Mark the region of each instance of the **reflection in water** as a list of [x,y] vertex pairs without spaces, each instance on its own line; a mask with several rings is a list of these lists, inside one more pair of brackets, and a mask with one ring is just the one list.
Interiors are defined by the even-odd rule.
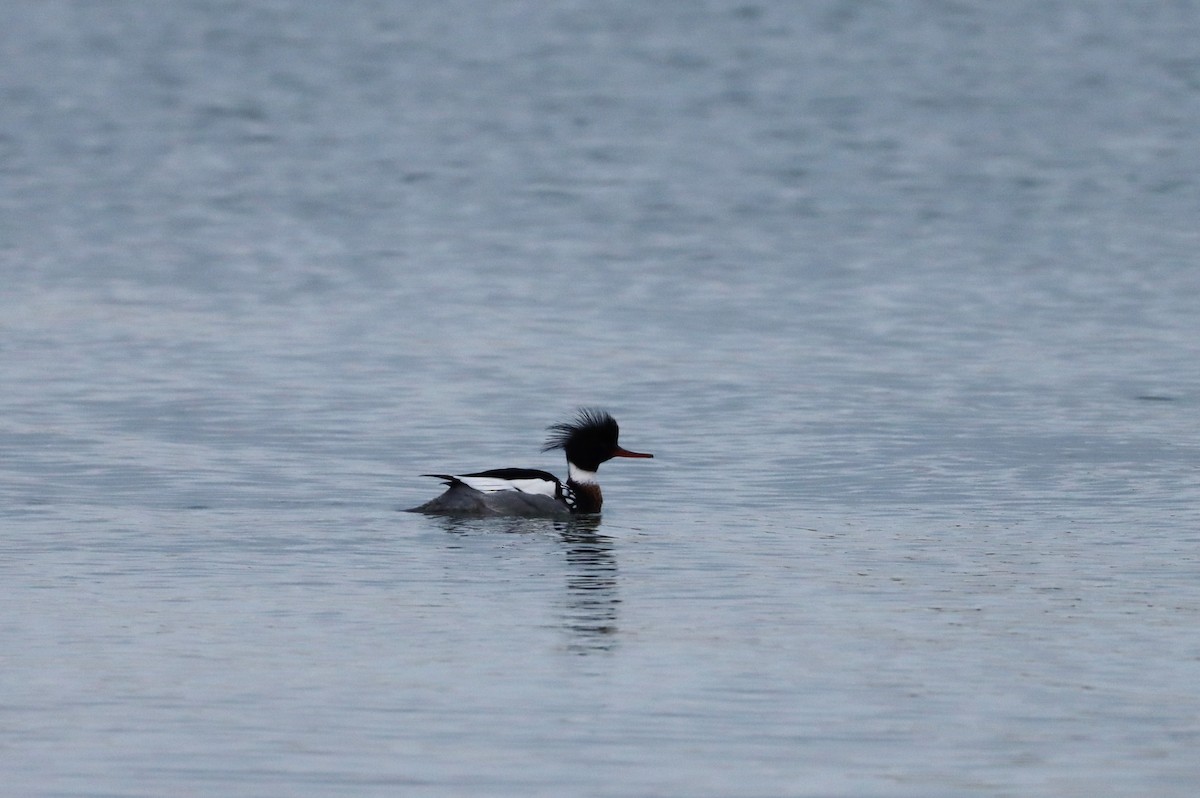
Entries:
[[457,535],[477,533],[496,534],[523,534],[553,532],[564,545],[567,567],[563,613],[564,628],[570,633],[569,651],[587,653],[610,650],[615,647],[617,630],[617,611],[620,600],[617,595],[618,571],[611,538],[598,533],[602,519],[598,515],[567,520],[515,519],[476,519],[440,517],[435,520],[446,532]]
[[580,653],[611,650],[616,645],[618,597],[617,592],[618,573],[611,538],[598,534],[600,518],[576,519],[563,525],[559,535],[566,547],[567,576],[564,626],[571,634],[570,650]]

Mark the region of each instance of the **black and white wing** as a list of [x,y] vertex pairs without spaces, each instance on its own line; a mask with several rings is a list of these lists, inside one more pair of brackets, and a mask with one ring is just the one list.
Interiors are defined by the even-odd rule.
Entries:
[[482,515],[557,516],[569,514],[570,507],[564,486],[555,476],[542,470],[506,468],[461,475],[433,474],[423,475],[441,479],[448,487],[444,494],[410,511],[432,514]]

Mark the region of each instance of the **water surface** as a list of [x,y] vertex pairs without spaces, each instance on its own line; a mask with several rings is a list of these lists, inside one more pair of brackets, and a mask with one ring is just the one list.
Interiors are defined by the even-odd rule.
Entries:
[[[188,3],[164,7],[8,4],[0,14],[6,64],[0,82],[0,587],[1,764],[12,794],[45,796],[286,795],[740,796],[1191,795],[1200,776],[1200,633],[1197,249],[1200,24],[1186,5],[914,3],[394,4]],[[421,473],[519,466],[565,471],[557,455],[538,453],[545,427],[586,404],[609,408],[622,423],[622,444],[657,458],[604,465],[605,516],[592,522],[454,521],[397,512],[438,492]]]

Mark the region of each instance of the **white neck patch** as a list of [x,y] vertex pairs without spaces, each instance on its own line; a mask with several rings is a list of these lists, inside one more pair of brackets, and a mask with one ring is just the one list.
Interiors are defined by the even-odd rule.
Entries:
[[583,469],[568,461],[568,476],[569,480],[578,484],[597,484],[596,472],[583,470]]

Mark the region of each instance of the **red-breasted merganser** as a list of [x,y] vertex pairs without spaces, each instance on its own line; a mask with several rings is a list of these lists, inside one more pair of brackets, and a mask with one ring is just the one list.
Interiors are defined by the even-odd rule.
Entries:
[[615,419],[604,410],[582,409],[572,421],[551,425],[549,437],[541,451],[564,450],[568,466],[568,477],[565,483],[546,471],[518,468],[503,468],[462,475],[424,474],[443,480],[448,488],[441,496],[408,511],[431,514],[501,516],[562,516],[600,513],[603,495],[595,477],[600,464],[615,457],[652,458],[652,454],[629,451],[618,445],[619,427]]

